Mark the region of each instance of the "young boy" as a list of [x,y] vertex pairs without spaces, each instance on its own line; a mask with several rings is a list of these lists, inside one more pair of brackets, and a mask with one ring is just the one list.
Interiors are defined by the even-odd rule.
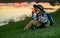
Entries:
[[[35,28],[39,28],[40,26],[49,27],[51,27],[49,26],[53,24],[53,21],[50,15],[44,11],[42,6],[37,5],[33,5],[34,9],[32,12],[32,20],[25,26],[24,31],[28,30],[31,26],[35,26]],[[36,15],[34,15],[35,12]],[[50,24],[49,22],[50,20]]]

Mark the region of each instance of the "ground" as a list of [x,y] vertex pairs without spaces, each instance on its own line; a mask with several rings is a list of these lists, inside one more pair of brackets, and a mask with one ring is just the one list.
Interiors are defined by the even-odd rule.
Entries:
[[37,30],[31,30],[31,29],[25,32],[22,31],[24,27],[31,19],[29,18],[23,21],[15,22],[17,23],[12,23],[2,26],[0,26],[0,38],[59,38],[60,36],[60,10],[59,10],[51,14],[52,18],[53,17],[54,22],[53,26],[52,26],[48,28],[41,28]]

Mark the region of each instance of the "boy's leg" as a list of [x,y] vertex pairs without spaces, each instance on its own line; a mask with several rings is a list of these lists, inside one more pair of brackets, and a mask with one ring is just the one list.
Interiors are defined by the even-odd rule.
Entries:
[[51,26],[47,23],[43,25],[45,26],[44,27],[48,28],[49,27]]
[[28,30],[30,27],[34,25],[35,27],[39,27],[41,24],[37,21],[32,20],[32,21],[29,22],[24,29],[24,30]]
[[32,25],[34,21],[32,20],[25,26],[24,30],[28,30]]
[[37,21],[37,23],[36,27],[40,27],[42,24]]

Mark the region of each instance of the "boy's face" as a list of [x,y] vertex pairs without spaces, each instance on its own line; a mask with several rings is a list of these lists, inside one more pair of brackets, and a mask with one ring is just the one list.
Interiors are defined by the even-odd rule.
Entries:
[[39,10],[41,9],[35,8],[39,13],[43,13],[43,11]]
[[37,8],[33,8],[37,11],[41,11]]
[[39,10],[41,9],[35,8],[33,9],[40,13],[43,13],[43,11]]

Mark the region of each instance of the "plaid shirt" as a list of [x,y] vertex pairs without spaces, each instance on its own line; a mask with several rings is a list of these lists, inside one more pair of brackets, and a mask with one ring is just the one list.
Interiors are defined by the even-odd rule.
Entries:
[[32,14],[32,19],[34,20],[38,20],[40,22],[45,23],[49,21],[50,21],[50,26],[53,22],[53,21],[50,15],[46,13],[41,14],[37,13],[36,12],[36,16],[33,12]]
[[36,13],[38,14],[32,17],[34,21],[35,20],[39,20],[37,21],[44,23],[48,22],[48,19],[46,13],[43,13],[42,15],[38,13]]

